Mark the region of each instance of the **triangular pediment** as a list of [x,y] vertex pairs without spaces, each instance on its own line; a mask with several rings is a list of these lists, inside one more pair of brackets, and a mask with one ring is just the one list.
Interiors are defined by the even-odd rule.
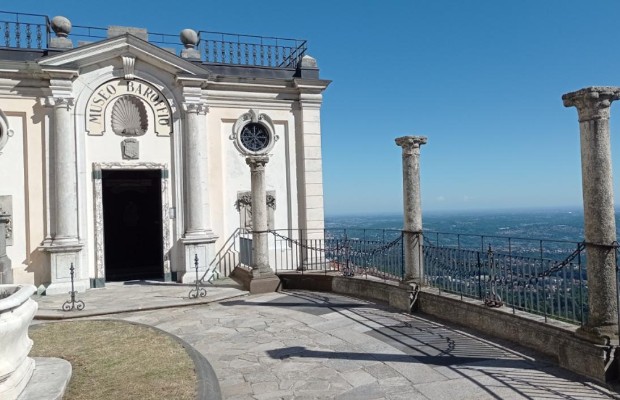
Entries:
[[208,70],[197,64],[186,60],[170,52],[129,34],[123,35],[82,46],[39,59],[38,63],[43,69],[56,68],[63,68],[80,69],[86,67],[122,56],[131,56],[138,60],[151,64],[174,75],[189,75],[206,77],[210,74]]

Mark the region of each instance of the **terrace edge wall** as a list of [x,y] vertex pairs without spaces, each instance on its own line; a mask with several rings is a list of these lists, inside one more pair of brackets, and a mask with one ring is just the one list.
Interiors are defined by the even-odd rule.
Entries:
[[[558,321],[544,322],[544,317],[513,310],[509,307],[489,308],[476,299],[460,299],[460,296],[439,293],[436,289],[425,287],[420,292],[413,314],[420,313],[497,338],[509,341],[548,356],[561,367],[604,384],[619,378],[617,354],[618,346],[607,343],[594,343],[578,337],[576,333],[578,326]],[[410,312],[409,301],[411,287],[389,283],[331,275],[288,273],[279,273],[283,289],[295,289],[331,292],[378,301],[405,312]]]

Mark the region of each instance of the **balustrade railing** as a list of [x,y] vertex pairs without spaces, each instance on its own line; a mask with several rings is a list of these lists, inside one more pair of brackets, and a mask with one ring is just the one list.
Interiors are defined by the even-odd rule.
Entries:
[[[307,44],[305,40],[216,32],[200,30],[198,34],[199,38],[198,48],[202,61],[207,63],[275,68],[296,69],[307,50]],[[51,34],[50,19],[44,15],[0,11],[0,26],[3,35],[1,47],[19,49],[48,49]],[[73,25],[69,38],[76,41],[75,45],[84,42],[98,41],[107,38],[107,28],[95,27],[80,25]],[[148,32],[148,41],[160,47],[171,50],[177,54],[184,48],[178,34],[156,33]]]
[[0,39],[0,47],[22,49],[46,49],[49,41],[49,18],[44,15],[0,11],[0,27],[2,30],[2,35]]

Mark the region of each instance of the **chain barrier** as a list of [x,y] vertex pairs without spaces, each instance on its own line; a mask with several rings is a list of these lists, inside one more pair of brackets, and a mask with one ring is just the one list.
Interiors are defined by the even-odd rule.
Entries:
[[[384,253],[390,250],[400,243],[403,236],[399,236],[395,239],[379,247],[377,247],[369,251],[354,249],[353,244],[358,243],[369,243],[365,241],[352,240],[348,238],[340,239],[324,239],[324,243],[328,240],[336,240],[337,242],[336,247],[319,247],[311,246],[299,240],[293,239],[283,235],[275,231],[270,231],[274,236],[307,250],[319,252],[323,252],[326,254],[336,252],[343,252],[348,261],[349,259],[356,258],[363,263],[370,261],[377,253]],[[355,276],[354,267],[347,265],[342,270],[343,276],[350,277]]]
[[392,241],[380,247],[375,248],[369,252],[361,250],[352,249],[351,243],[368,243],[365,241],[357,241],[346,238],[344,240],[340,239],[325,239],[325,241],[330,240],[337,240],[339,244],[343,243],[334,247],[325,247],[321,248],[307,245],[298,240],[289,238],[274,231],[270,231],[275,236],[301,247],[303,249],[322,252],[342,251],[343,249],[347,249],[349,256],[369,257],[369,258],[380,252],[386,251],[397,245],[401,240],[401,235]]

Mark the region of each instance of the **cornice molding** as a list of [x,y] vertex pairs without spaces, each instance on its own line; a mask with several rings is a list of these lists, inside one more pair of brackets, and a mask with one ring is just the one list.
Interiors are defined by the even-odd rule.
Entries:
[[126,56],[135,57],[136,61],[141,60],[148,63],[157,64],[163,69],[173,74],[184,73],[191,75],[197,75],[206,76],[209,72],[200,66],[185,60],[168,51],[133,36],[128,34],[115,37],[72,49],[59,54],[42,58],[37,62],[43,67],[49,67],[67,65],[75,65],[82,67],[98,63],[104,60],[113,59],[120,56]]

